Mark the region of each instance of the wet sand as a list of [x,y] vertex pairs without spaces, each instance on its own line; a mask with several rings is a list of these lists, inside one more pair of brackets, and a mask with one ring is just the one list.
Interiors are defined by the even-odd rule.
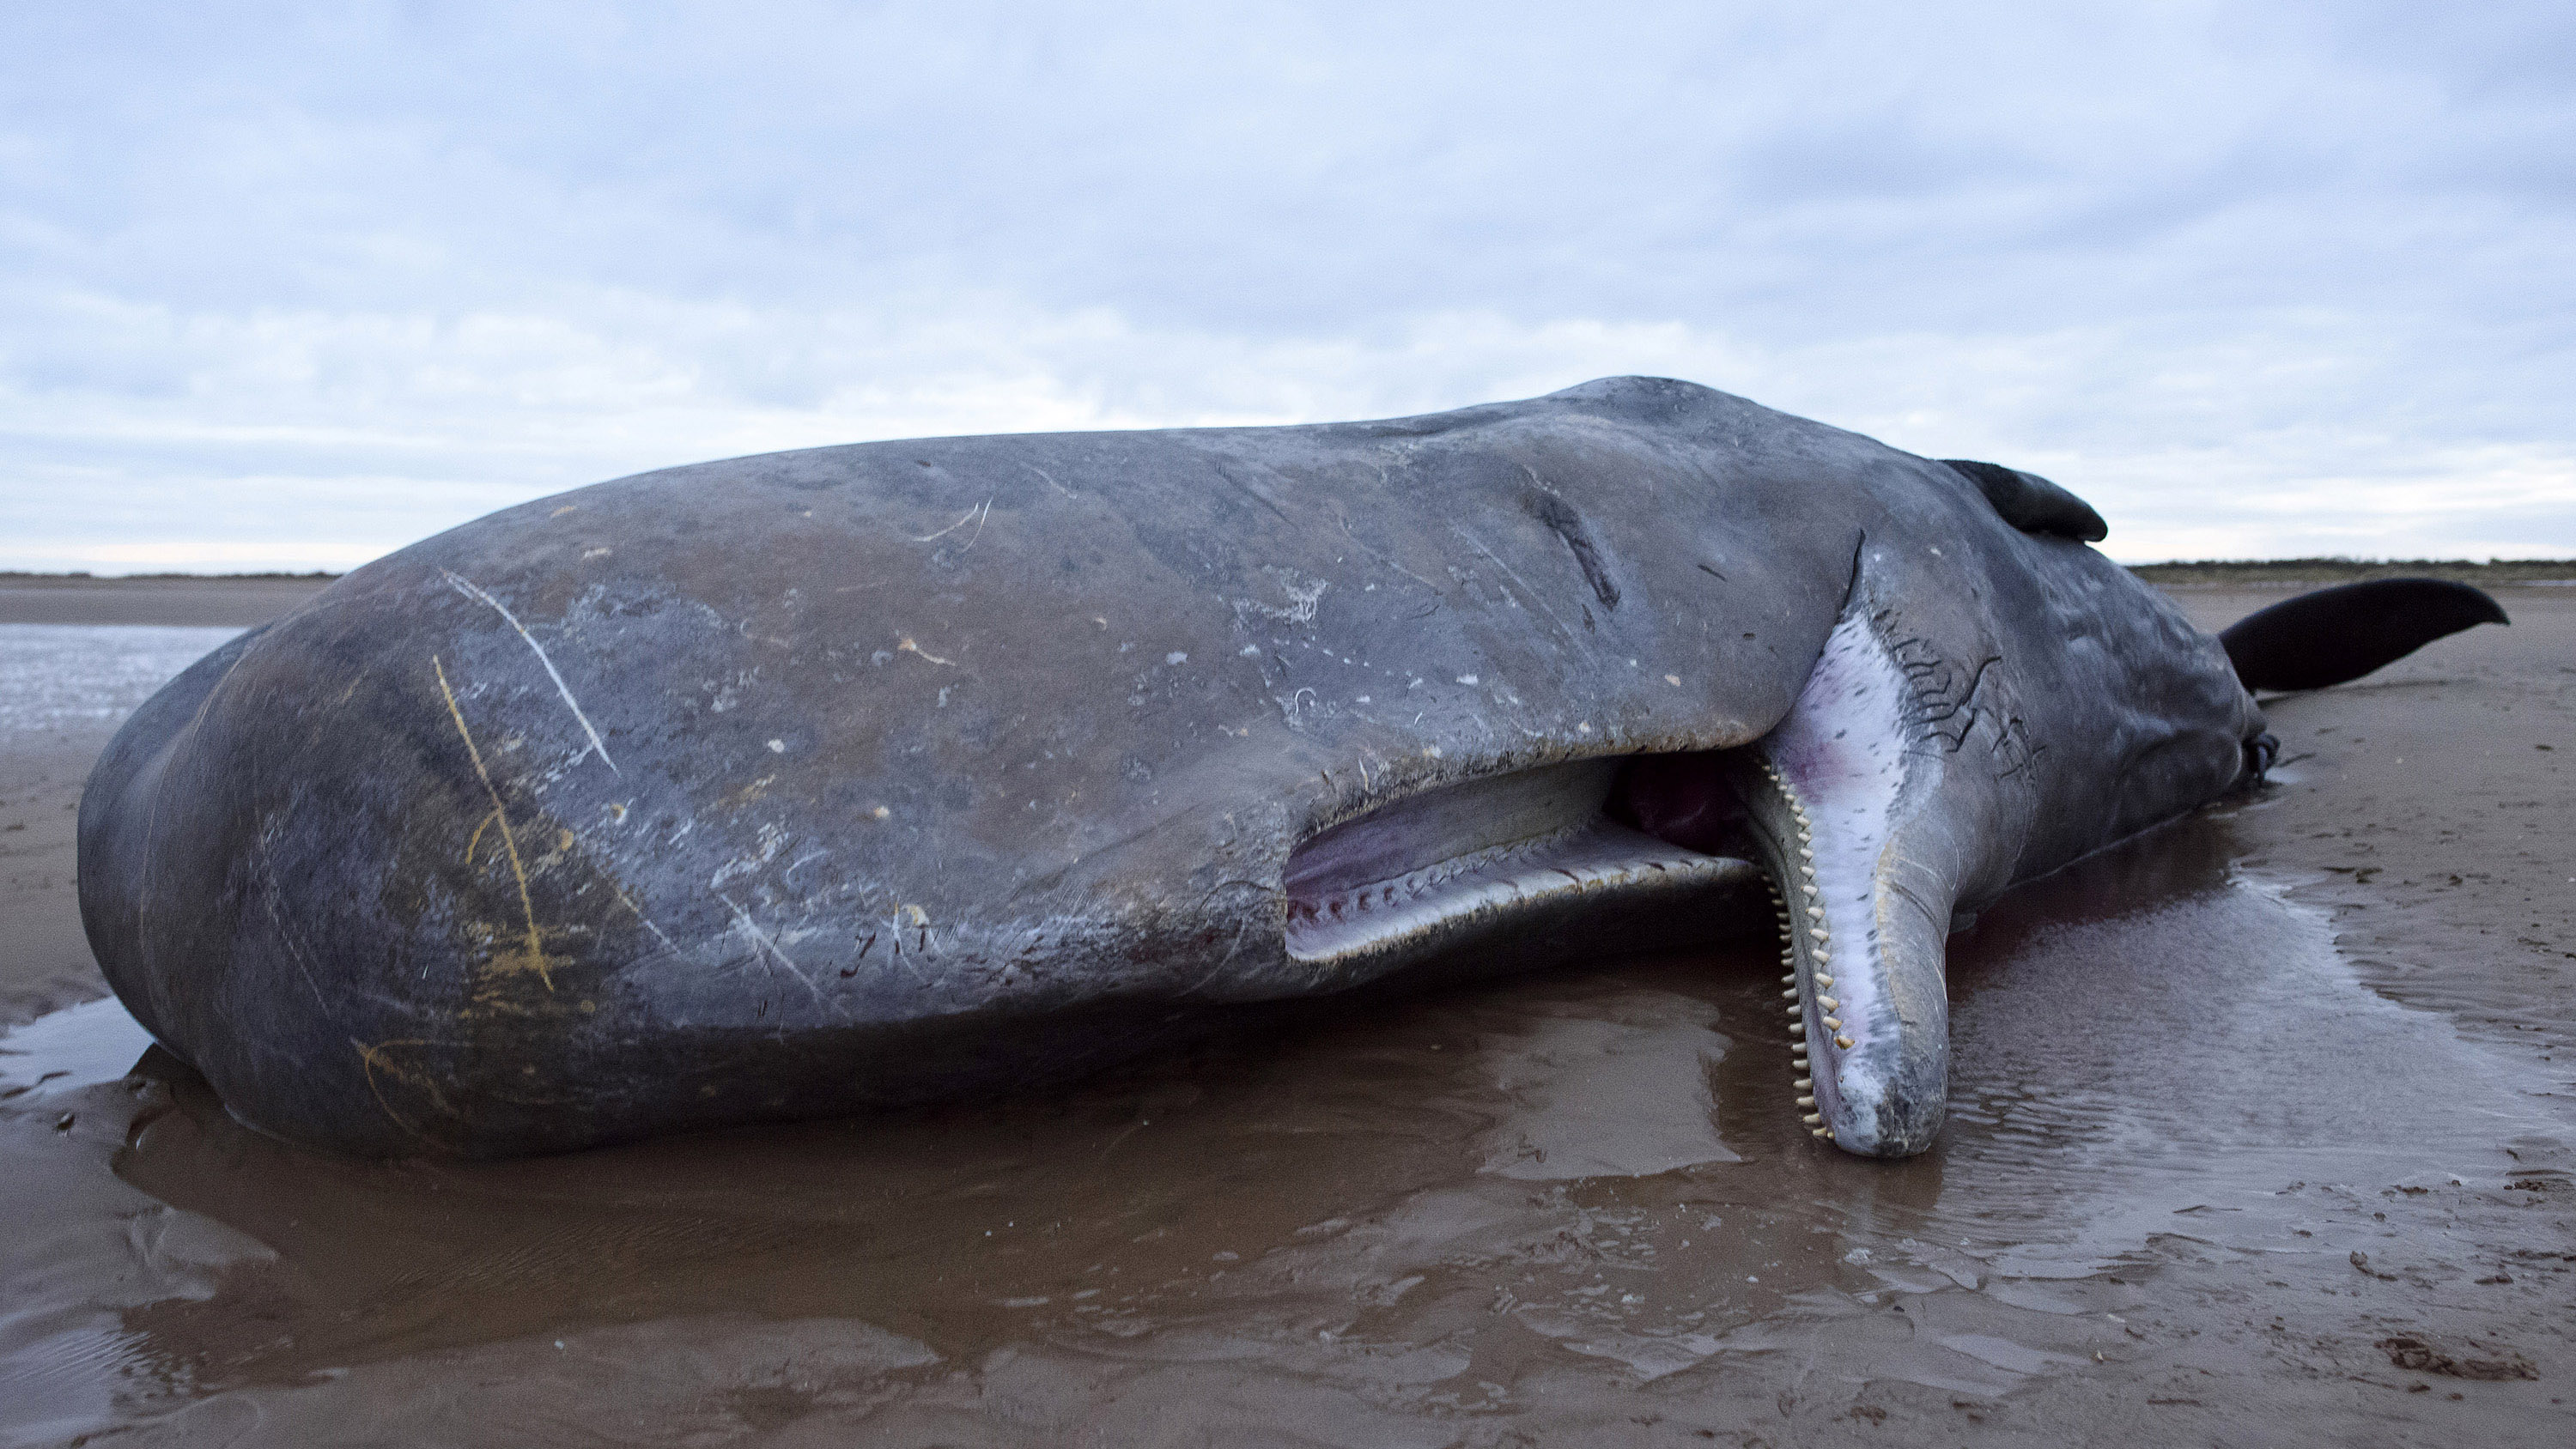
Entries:
[[[0,1443],[116,1443],[1333,1444],[2556,1444],[2576,1439],[2576,1085],[2576,831],[2576,590],[2504,591],[2516,625],[2451,639],[2363,684],[2270,704],[2287,756],[2276,783],[2018,891],[1953,942],[1954,1120],[1939,1149],[1909,1164],[1860,1163],[1814,1145],[1796,1123],[1769,952],[1585,964],[1482,989],[1275,1021],[1049,1098],[694,1139],[504,1166],[328,1162],[247,1134],[165,1057],[108,1001],[52,1013],[1,1042],[0,1177]],[[10,848],[0,1006],[25,1016],[84,990],[85,958],[21,972],[68,908],[68,811],[84,742],[73,729],[0,754],[0,840]],[[2270,592],[2179,595],[2208,624],[2279,598]]]

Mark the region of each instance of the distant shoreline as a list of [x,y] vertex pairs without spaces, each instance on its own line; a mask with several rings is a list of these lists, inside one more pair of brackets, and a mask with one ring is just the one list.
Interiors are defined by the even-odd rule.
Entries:
[[[2338,556],[2287,559],[2171,561],[2124,566],[2143,580],[2164,587],[2224,587],[2290,583],[2332,583],[2398,576],[2430,576],[2491,585],[2576,583],[2576,560],[2359,560]],[[298,588],[317,591],[342,576],[335,573],[157,573],[110,575],[0,571],[0,591],[29,589],[172,588]]]
[[[0,625],[124,625],[250,628],[267,622],[299,606],[341,576],[325,573],[87,575],[0,572]],[[2396,576],[2434,576],[2498,589],[2576,587],[2576,560],[2470,562],[2463,560],[2366,561],[2312,558],[2283,560],[2178,562],[2128,566],[2142,581],[2171,594],[2261,593]]]
[[0,625],[122,625],[247,628],[266,623],[313,597],[338,576],[325,574],[159,575],[97,577],[73,574],[0,573]]
[[2304,558],[2300,559],[2181,561],[2127,566],[2134,575],[2161,588],[2222,588],[2301,584],[2330,584],[2390,577],[2436,577],[2486,586],[2576,583],[2576,560],[2401,560],[2373,561],[2342,558]]
[[253,585],[323,587],[343,575],[321,571],[298,573],[279,572],[198,574],[173,572],[101,575],[85,571],[50,573],[0,571],[0,589],[157,586],[170,587]]

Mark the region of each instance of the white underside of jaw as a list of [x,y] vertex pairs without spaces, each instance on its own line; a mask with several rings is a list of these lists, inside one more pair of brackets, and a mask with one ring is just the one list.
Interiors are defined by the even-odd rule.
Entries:
[[1783,907],[1789,925],[1785,986],[1797,994],[1791,1013],[1793,1040],[1802,1051],[1801,1106],[1815,1135],[1857,1147],[1877,1136],[1872,1106],[1887,1090],[1895,1023],[1880,967],[1880,865],[1889,843],[1908,765],[1903,728],[1906,678],[1865,617],[1855,611],[1838,624],[1790,715],[1758,746],[1763,772],[1785,805]]

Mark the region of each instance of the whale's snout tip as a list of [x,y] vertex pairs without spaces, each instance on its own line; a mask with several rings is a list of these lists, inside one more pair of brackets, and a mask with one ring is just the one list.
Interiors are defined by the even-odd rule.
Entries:
[[1929,1150],[1938,1141],[1946,1113],[1938,1097],[1926,1100],[1904,1092],[1890,1091],[1877,1094],[1875,1100],[1863,1101],[1848,1092],[1842,1099],[1838,1123],[1828,1129],[1827,1139],[1836,1147],[1855,1156],[1885,1160],[1899,1160],[1917,1156]]

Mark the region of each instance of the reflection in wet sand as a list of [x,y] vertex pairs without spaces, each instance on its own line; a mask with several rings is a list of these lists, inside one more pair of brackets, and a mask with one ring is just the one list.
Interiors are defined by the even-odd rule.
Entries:
[[[2258,804],[2193,818],[2018,893],[1953,944],[1954,1119],[1942,1148],[1910,1163],[1862,1162],[1815,1146],[1796,1121],[1768,949],[1556,972],[1462,993],[1265,1018],[1190,1051],[1059,1096],[490,1166],[324,1161],[242,1131],[186,1072],[156,1053],[130,1082],[77,1071],[8,1106],[9,1160],[43,1164],[44,1202],[10,1188],[6,1206],[47,1233],[42,1268],[13,1264],[5,1367],[45,1436],[123,1424],[157,1438],[427,1442],[976,1442],[1586,1443],[1866,1437],[1894,1412],[1937,1441],[2119,1400],[2232,1419],[2259,1399],[2309,1438],[2356,1412],[2339,1398],[2298,1422],[2303,1383],[2396,1372],[2371,1344],[2403,1273],[2448,1285],[2489,1216],[2522,1212],[2504,1147],[2558,1153],[2563,1109],[2513,1064],[2357,987],[2312,917],[2230,870],[2237,817]],[[2506,1441],[2557,1414],[2541,1381],[2493,1384],[2482,1406]],[[71,1046],[26,1036],[10,1084]],[[2566,1269],[2536,1259],[2518,1269],[2545,1297]],[[2405,1303],[2436,1332],[2442,1291]]]

